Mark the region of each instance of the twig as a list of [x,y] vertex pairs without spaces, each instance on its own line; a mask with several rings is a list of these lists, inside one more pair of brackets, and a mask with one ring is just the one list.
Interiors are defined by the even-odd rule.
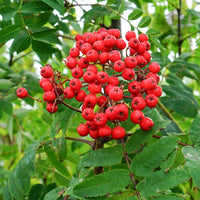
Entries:
[[136,193],[139,200],[141,200],[140,194],[137,190],[137,187],[136,182],[134,178],[133,174],[130,169],[130,165],[128,156],[125,150],[125,146],[124,141],[122,138],[121,141],[123,149],[124,156],[127,164],[130,175],[131,180],[135,187]]
[[82,113],[82,111],[78,109],[71,106],[62,100],[60,101],[58,102],[60,102],[71,109],[80,113]]

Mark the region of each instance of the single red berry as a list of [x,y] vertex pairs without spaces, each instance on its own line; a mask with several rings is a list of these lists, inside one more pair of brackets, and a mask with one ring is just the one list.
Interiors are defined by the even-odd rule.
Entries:
[[144,43],[141,43],[137,46],[139,47],[135,50],[140,54],[143,54],[146,50],[146,45]]
[[108,77],[109,77],[107,72],[103,71],[101,71],[97,73],[96,78],[99,83],[104,84],[108,81]]
[[130,51],[130,55],[132,56],[135,55],[133,56],[137,55],[137,51],[135,49],[131,48],[129,49]]
[[128,43],[129,47],[135,50],[137,50],[138,47],[140,43],[137,38],[131,38]]
[[130,68],[125,68],[122,73],[122,77],[126,80],[132,80],[135,76],[135,72]]
[[102,138],[106,138],[110,136],[112,132],[112,129],[107,125],[105,125],[105,126],[98,129],[99,136]]
[[104,64],[108,62],[109,60],[109,53],[107,52],[103,52],[99,54],[99,59],[100,63]]
[[49,66],[48,64],[44,66],[40,71],[41,76],[45,78],[49,78],[53,75],[53,71],[50,65]]
[[121,38],[117,39],[116,43],[116,47],[120,50],[121,50],[125,49],[126,45],[125,41]]
[[18,88],[16,92],[16,93],[19,98],[23,98],[27,97],[28,93],[26,89],[23,87],[19,88]]
[[121,55],[119,51],[117,50],[112,50],[109,54],[109,60],[113,62],[118,61],[116,60],[121,60]]
[[145,42],[141,42],[145,45],[146,49],[146,51],[150,50],[151,46],[149,42],[147,41],[143,41]]
[[89,130],[97,130],[97,127],[93,120],[88,120],[86,123],[87,127],[88,125]]
[[85,108],[82,112],[82,117],[86,120],[93,120],[93,119],[95,115],[94,110],[91,108]]
[[94,93],[92,94],[97,94],[101,92],[101,84],[100,84],[96,81],[92,81],[94,82],[89,83],[88,88],[89,92]]
[[93,45],[93,48],[98,51],[99,51],[103,50],[104,46],[104,41],[102,40],[97,40],[99,41],[95,41]]
[[88,61],[92,62],[96,62],[98,59],[98,52],[96,50],[92,49],[87,52],[87,57]]
[[71,71],[72,75],[74,78],[78,78],[78,79],[82,77],[84,73],[83,69],[79,67],[74,67]]
[[41,78],[39,82],[40,87],[42,88],[42,84],[46,81],[50,81],[50,78]]
[[116,37],[111,35],[109,35],[105,37],[104,41],[104,45],[110,48],[114,47],[116,44]]
[[135,110],[142,110],[146,107],[146,103],[144,99],[141,97],[134,97],[131,103],[132,108]]
[[83,39],[81,35],[79,34],[78,33],[75,37],[76,42],[77,41],[81,39]]
[[117,86],[113,87],[109,92],[109,98],[115,101],[118,101],[122,99],[123,97],[123,90]]
[[101,127],[105,126],[108,120],[106,114],[104,113],[98,113],[94,116],[94,120],[93,118],[95,124],[100,127]]
[[116,37],[114,38],[119,38],[121,34],[119,29],[108,29],[108,31],[107,32],[112,35]]
[[75,95],[75,99],[80,102],[83,102],[86,96],[86,92],[83,90],[79,90]]
[[96,40],[97,39],[94,33],[88,32],[86,33],[84,33],[83,36],[83,40],[86,42],[93,44]]
[[147,41],[148,41],[148,36],[146,34],[140,33],[142,34],[139,34],[138,38],[140,42]]
[[77,127],[77,131],[79,135],[83,137],[88,135],[89,131],[89,130],[86,124],[81,124]]
[[89,43],[83,43],[81,49],[82,54],[86,55],[88,51],[92,49],[92,45]]
[[112,129],[112,133],[110,134],[112,134],[112,138],[116,140],[121,139],[123,139],[125,137],[126,133],[125,129],[122,127],[116,127]]
[[147,106],[151,108],[155,107],[156,106],[158,102],[158,98],[153,94],[148,94],[148,96],[147,94],[145,98],[146,104]]
[[79,39],[76,43],[76,47],[80,50],[81,50],[82,46],[84,43],[83,39]]
[[110,120],[111,121],[116,120],[115,111],[113,106],[112,106],[108,108],[107,108],[105,112],[106,115],[109,121]]
[[131,113],[130,117],[131,121],[136,124],[138,124],[142,123],[143,120],[145,116],[144,115],[142,111],[140,110],[135,110]]
[[150,78],[151,77],[155,79],[157,83],[158,84],[160,80],[160,78],[157,74],[150,72],[146,75],[146,78]]
[[74,97],[75,95],[75,94],[74,90],[70,87],[66,87],[63,92],[64,97],[68,99],[70,99]]
[[95,80],[96,78],[96,74],[92,71],[86,71],[83,76],[83,80],[87,83],[89,83]]
[[64,59],[65,65],[70,69],[74,69],[72,68],[76,67],[77,63],[77,59],[75,58],[71,58],[73,57],[69,58],[68,58],[66,62]]
[[54,89],[53,86],[53,84],[49,81],[44,81],[42,85],[42,87],[44,91],[45,92],[50,91]]
[[98,130],[89,130],[89,134],[91,138],[95,139],[99,138],[99,134]]
[[133,31],[127,31],[127,33],[125,35],[126,40],[130,40],[132,38],[136,38],[136,33]]
[[107,86],[106,84],[105,90],[104,90],[107,95],[108,95],[110,91],[114,86],[115,88],[115,85],[109,84]]
[[127,120],[128,116],[128,111],[129,113],[128,107],[124,104],[119,104],[115,106],[114,109],[115,116],[117,119],[118,120],[123,121]]
[[58,109],[57,104],[53,103],[47,103],[47,104],[46,108],[49,113],[53,113],[57,112]]
[[97,103],[99,107],[104,106],[102,107],[106,107],[108,103],[107,99],[108,101],[108,98],[104,96],[99,96],[97,99]]
[[120,72],[124,70],[125,66],[125,64],[122,60],[118,60],[114,62],[114,66],[113,67],[116,72]]
[[69,54],[70,56],[74,58],[78,57],[80,52],[79,53],[79,48],[75,47],[74,47],[70,49]]
[[89,63],[88,59],[84,57],[81,57],[78,61],[77,63],[79,67],[83,68],[84,69],[88,67]]
[[141,55],[138,55],[135,57],[137,61],[137,66],[141,68],[145,67],[147,64],[147,62],[145,58]]
[[151,54],[147,51],[146,51],[141,55],[146,59],[147,63],[149,63],[151,59]]
[[140,93],[141,89],[142,89],[140,83],[137,81],[133,81],[129,83],[128,86],[128,91],[133,94],[137,94]]
[[142,130],[147,131],[151,130],[151,128],[152,128],[154,124],[152,119],[148,117],[144,117],[144,118],[140,124],[140,126]]
[[55,93],[53,92],[55,91],[48,91],[44,93],[43,96],[44,101],[49,102],[50,102],[50,103],[55,101],[56,97]]
[[93,107],[95,106],[97,102],[97,98],[95,94],[89,94],[85,97],[84,102],[84,103],[86,106],[87,107],[95,108]]
[[149,68],[150,72],[154,73],[158,73],[159,72],[161,68],[159,64],[156,62],[152,62],[149,66]]
[[135,57],[129,56],[130,57],[126,57],[124,61],[125,61],[125,66],[128,68],[135,68],[137,65],[137,61]]
[[69,83],[70,88],[72,88],[74,90],[80,90],[82,86],[81,81],[79,79],[75,78],[73,79],[71,79]]

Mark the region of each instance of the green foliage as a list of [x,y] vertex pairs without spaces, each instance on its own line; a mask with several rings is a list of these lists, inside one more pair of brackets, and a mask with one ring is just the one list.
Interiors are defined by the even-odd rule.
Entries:
[[[199,56],[199,13],[196,9],[198,2],[191,0],[192,7],[188,7],[186,1],[182,1],[181,12],[181,20],[179,24],[177,10],[180,6],[179,1],[147,0],[119,0],[95,1],[90,4],[85,1],[42,0],[20,1],[0,1],[0,135],[0,199],[11,200],[21,200],[25,199],[34,200],[89,199],[128,200],[144,199],[167,200],[179,200],[200,199],[200,148],[199,81],[200,77]],[[26,87],[30,95],[36,98],[42,99],[43,91],[39,86],[38,69],[48,62],[67,77],[71,77],[62,60],[69,56],[69,50],[74,44],[76,34],[92,31],[96,31],[101,27],[109,27],[117,20],[121,20],[122,29],[134,30],[138,33],[144,33],[148,35],[152,53],[151,62],[158,62],[162,68],[159,74],[163,93],[156,108],[150,109],[144,108],[145,116],[153,118],[154,126],[150,131],[143,131],[129,119],[121,124],[128,134],[123,141],[118,141],[102,139],[101,141],[93,140],[89,137],[79,138],[76,129],[79,124],[83,122],[80,114],[63,105],[59,107],[57,114],[49,114],[42,103],[37,102],[30,98],[19,100],[16,96],[16,89],[20,87]],[[73,100],[65,100],[66,105],[81,109],[81,104]],[[130,106],[132,99],[127,99],[125,103]],[[182,29],[178,33],[178,24]],[[102,146],[97,146],[99,141]],[[154,14],[148,13],[154,10]],[[128,26],[124,27],[125,21]]]

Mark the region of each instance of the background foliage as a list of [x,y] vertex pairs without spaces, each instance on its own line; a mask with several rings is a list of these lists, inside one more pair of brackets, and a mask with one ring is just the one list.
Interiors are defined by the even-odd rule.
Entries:
[[[199,62],[200,58],[199,47],[200,16],[198,10],[199,2],[194,0],[188,1],[182,0],[108,0],[104,1],[100,0],[89,2],[74,0],[69,1],[57,0],[0,0],[0,7],[0,137],[0,199],[8,200],[13,199],[19,200],[26,199],[32,200],[79,199],[125,199],[129,200],[140,199],[171,200],[200,199],[200,143],[199,86],[200,71]],[[28,89],[30,95],[41,98],[43,92],[39,85],[38,67],[41,67],[48,62],[56,69],[70,77],[62,59],[67,57],[69,50],[74,45],[74,35],[88,31],[93,31],[101,27],[111,27],[117,21],[127,25],[127,30],[133,30],[147,33],[151,44],[152,60],[158,62],[162,68],[160,75],[163,94],[156,109],[145,109],[146,115],[151,116],[155,123],[154,128],[146,133],[130,123],[124,125],[129,136],[123,145],[114,141],[105,144],[105,148],[92,151],[91,146],[94,142],[90,138],[86,141],[81,140],[76,132],[76,128],[81,122],[80,115],[63,106],[59,108],[58,114],[50,115],[41,104],[27,97],[22,101],[17,98],[15,92],[17,88],[22,86]],[[104,167],[104,173],[94,176],[95,167]],[[76,106],[76,102],[71,100],[70,104]],[[186,3],[190,2],[190,6]]]

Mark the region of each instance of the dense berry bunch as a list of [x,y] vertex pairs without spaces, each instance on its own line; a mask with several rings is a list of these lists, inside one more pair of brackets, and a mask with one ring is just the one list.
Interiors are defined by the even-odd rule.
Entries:
[[[155,62],[150,62],[151,58],[151,54],[149,53],[150,45],[147,34],[141,34],[137,37],[135,31],[128,31],[125,36],[126,40],[122,39],[118,29],[108,29],[100,28],[96,33],[87,32],[82,35],[79,34],[75,37],[76,41],[75,47],[71,48],[68,56],[64,61],[67,67],[71,72],[73,78],[61,81],[62,77],[59,72],[54,72],[51,66],[47,64],[41,70],[41,76],[40,85],[44,91],[43,99],[47,104],[47,110],[51,113],[57,112],[57,105],[62,100],[75,98],[77,101],[82,102],[81,110],[82,116],[86,121],[78,126],[77,130],[80,136],[85,136],[89,134],[94,139],[100,137],[104,138],[111,137],[114,139],[120,139],[125,137],[126,133],[124,128],[119,126],[121,121],[126,121],[129,116],[133,123],[140,125],[141,129],[148,131],[154,126],[152,119],[146,117],[142,111],[147,106],[151,108],[157,106],[158,98],[162,93],[162,88],[158,85],[159,77],[157,74],[160,70],[159,64]],[[131,103],[129,106],[124,99],[131,99]],[[126,55],[122,56],[122,51]],[[64,85],[67,81],[67,86]]]

